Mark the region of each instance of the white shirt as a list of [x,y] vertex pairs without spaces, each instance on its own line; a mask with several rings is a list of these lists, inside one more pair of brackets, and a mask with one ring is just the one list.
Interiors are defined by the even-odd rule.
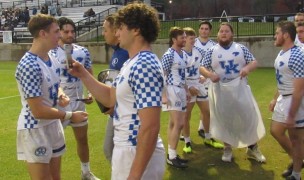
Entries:
[[15,77],[17,81],[19,91],[21,98],[22,107],[21,112],[18,119],[18,123],[17,130],[37,128],[45,126],[50,124],[55,121],[59,121],[59,119],[49,120],[39,119],[35,119],[30,109],[26,99],[36,97],[42,97],[43,104],[49,107],[57,107],[58,89],[60,81],[59,76],[55,73],[60,69],[52,62],[57,61],[51,56],[49,61],[45,62],[36,55],[29,52],[26,52],[24,56],[21,59],[18,65],[16,70]]
[[[79,78],[75,77],[68,73],[68,69],[66,63],[66,55],[64,50],[62,47],[58,46],[58,47],[54,49],[49,52],[49,55],[55,57],[57,61],[56,62],[60,68],[59,72],[61,83],[60,85],[66,95],[72,100],[78,99],[83,97],[83,88],[82,83]],[[76,60],[82,64],[86,69],[91,69],[92,67],[89,51],[85,48],[81,46],[74,44],[72,44],[73,48],[72,53],[72,58]]]
[[162,66],[166,76],[166,84],[169,85],[173,85],[183,87],[185,84],[185,71],[186,67],[187,55],[185,51],[183,49],[179,55],[173,48],[169,48],[165,53],[162,58],[161,60]]
[[[119,74],[112,85],[116,88],[116,103],[113,120],[114,130],[114,144],[121,146],[137,146],[137,137],[141,122],[138,112],[141,109],[153,107],[161,107],[161,100],[163,84],[163,74],[160,62],[155,54],[148,51],[143,51],[138,53],[135,57],[126,61]],[[163,147],[162,141],[159,137],[158,139],[156,147]]]
[[295,46],[284,53],[281,49],[275,61],[274,66],[276,70],[276,75],[278,90],[281,95],[288,95],[293,93],[293,82],[294,78],[303,78],[304,76],[304,53],[302,48],[297,46]]
[[220,81],[224,82],[228,82],[238,77],[239,77],[240,70],[245,66],[252,61],[256,60],[255,59],[254,57],[244,45],[234,42],[226,49],[217,44],[209,49],[206,54],[203,61],[203,66],[209,69],[212,69],[216,74],[220,76]]
[[196,37],[194,46],[198,47],[206,52],[206,51],[216,44],[214,41],[209,39],[206,43],[201,42],[199,38],[197,38]]

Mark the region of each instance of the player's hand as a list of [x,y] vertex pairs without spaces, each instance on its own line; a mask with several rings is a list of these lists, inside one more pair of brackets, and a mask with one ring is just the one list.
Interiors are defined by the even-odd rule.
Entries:
[[275,107],[277,101],[274,99],[272,100],[271,101],[269,105],[269,111],[273,112],[274,111],[274,107]]
[[82,122],[87,121],[88,117],[88,113],[81,111],[76,111],[74,112],[73,113],[71,118],[71,122],[75,123],[79,123]]
[[218,75],[214,73],[211,73],[213,74],[209,77],[211,81],[215,83],[218,82],[219,82],[220,78],[219,75]]
[[79,78],[83,77],[86,71],[86,70],[83,65],[78,62],[79,61],[73,60],[73,66],[68,69],[68,73],[74,76]]
[[199,90],[192,86],[190,88],[189,86],[189,91],[191,96],[197,96],[199,92]]
[[87,97],[83,102],[86,104],[90,104],[93,103],[93,98],[91,94],[89,93]]
[[246,77],[249,73],[250,72],[247,66],[246,66],[240,70],[240,74],[241,78]]
[[207,78],[203,77],[205,76],[200,76],[199,83],[204,84],[202,83],[206,82]]
[[109,110],[103,113],[106,115],[113,115],[114,111],[114,107],[110,107],[112,108],[109,108]]
[[70,98],[64,94],[61,94],[58,98],[58,105],[62,107],[66,107],[70,102]]

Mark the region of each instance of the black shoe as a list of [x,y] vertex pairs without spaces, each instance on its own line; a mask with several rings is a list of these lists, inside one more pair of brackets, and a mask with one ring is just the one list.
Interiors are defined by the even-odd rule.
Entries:
[[167,164],[168,164],[176,168],[178,168],[183,169],[189,167],[184,163],[182,163],[178,157],[178,156],[173,159],[169,159],[169,156],[167,159]]
[[[293,169],[293,163],[290,163],[285,171],[282,173],[282,177],[286,178],[290,176],[291,176]],[[304,167],[304,163],[303,161],[302,168],[303,170]]]
[[203,138],[205,138],[205,133],[203,129],[199,129],[201,130],[198,130],[198,135],[202,137]]
[[292,174],[293,168],[293,163],[290,163],[285,171],[281,174],[282,176],[282,177],[286,178],[290,176]]
[[182,163],[185,164],[189,162],[189,160],[187,159],[182,159],[178,154],[176,158]]
[[[288,176],[287,175],[286,180],[296,180],[296,178],[292,175]],[[299,179],[301,180],[301,178]]]
[[185,141],[184,136],[181,135],[179,139],[181,141]]

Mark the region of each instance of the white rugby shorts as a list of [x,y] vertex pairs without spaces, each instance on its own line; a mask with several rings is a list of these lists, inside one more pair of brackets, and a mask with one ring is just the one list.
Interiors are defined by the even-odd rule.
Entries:
[[17,133],[17,160],[24,160],[30,163],[49,163],[52,157],[58,157],[63,155],[66,150],[65,145],[65,141],[63,129],[61,124],[59,120],[48,125],[39,128],[18,130]]

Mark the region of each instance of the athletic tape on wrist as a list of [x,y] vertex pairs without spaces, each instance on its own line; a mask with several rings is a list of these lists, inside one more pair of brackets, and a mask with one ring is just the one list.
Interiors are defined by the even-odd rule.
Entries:
[[64,120],[68,120],[71,119],[72,115],[73,112],[67,111],[65,113]]

